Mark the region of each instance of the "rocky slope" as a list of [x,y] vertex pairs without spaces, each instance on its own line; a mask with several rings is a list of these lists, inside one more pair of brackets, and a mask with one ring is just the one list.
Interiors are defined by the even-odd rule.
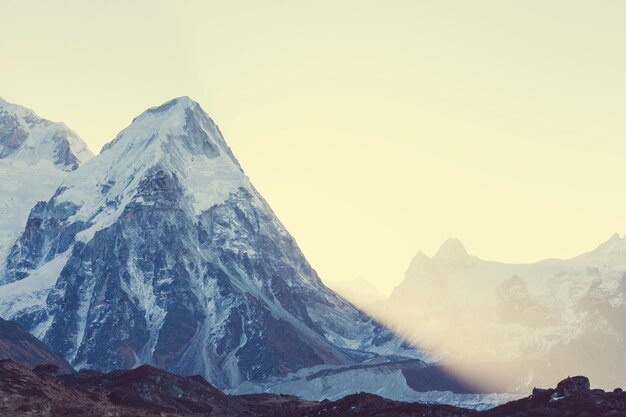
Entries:
[[31,211],[24,230],[11,251],[1,278],[10,284],[0,287],[0,313],[14,319],[79,368],[107,370],[133,367],[148,363],[185,375],[199,373],[220,387],[234,387],[245,381],[257,381],[280,376],[317,365],[349,366],[366,361],[421,357],[421,353],[324,286],[282,224],[249,181],[215,125],[198,104],[183,96],[142,113],[94,158],[70,174],[47,202],[38,203]]
[[172,417],[213,416],[299,417],[312,416],[345,417],[470,417],[562,416],[567,417],[626,417],[626,394],[617,388],[613,393],[589,389],[589,380],[584,377],[569,378],[559,383],[555,389],[535,389],[532,396],[481,412],[445,405],[410,403],[389,400],[376,395],[362,393],[349,395],[336,401],[306,402],[293,396],[266,394],[235,396],[225,395],[199,376],[182,377],[145,365],[136,369],[109,372],[83,371],[77,374],[57,375],[52,367],[44,366],[32,371],[10,360],[2,360],[0,364],[0,415],[52,417],[83,416],[98,417],[103,416],[168,416]]
[[0,359],[10,359],[30,368],[33,368],[39,365],[51,364],[57,367],[60,372],[65,373],[72,373],[74,371],[67,361],[59,355],[51,351],[40,341],[20,327],[17,323],[0,319]]
[[8,253],[24,228],[30,210],[38,201],[47,200],[69,172],[73,171],[93,156],[81,138],[62,123],[54,123],[41,118],[29,109],[7,102],[0,98],[0,179],[0,254],[0,269],[4,264]]

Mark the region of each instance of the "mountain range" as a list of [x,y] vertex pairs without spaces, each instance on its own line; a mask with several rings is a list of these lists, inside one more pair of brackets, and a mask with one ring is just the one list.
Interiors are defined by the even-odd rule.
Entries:
[[529,264],[509,264],[483,260],[468,253],[459,240],[447,240],[432,258],[420,252],[412,260],[403,280],[386,300],[363,308],[407,338],[415,341],[439,360],[455,364],[457,369],[497,379],[505,391],[524,391],[533,386],[552,385],[564,374],[588,374],[601,388],[626,384],[626,362],[622,359],[626,337],[626,239],[616,234],[593,250],[570,259],[551,259]]
[[[150,364],[184,375],[200,374],[219,387],[233,389],[245,383],[262,383],[309,369],[350,367],[366,363],[371,365],[410,360],[423,364],[426,356],[325,286],[282,224],[242,170],[215,123],[192,99],[183,96],[144,111],[93,159],[82,141],[65,126],[42,120],[29,110],[3,102],[4,123],[13,130],[0,136],[0,149],[8,150],[0,168],[9,172],[18,160],[27,171],[16,177],[16,186],[1,191],[3,202],[28,194],[19,204],[32,204],[31,211],[2,236],[12,241],[0,270],[0,316],[14,320],[78,369],[115,370]],[[40,165],[60,172],[50,177],[51,184],[30,194],[28,187],[49,174],[35,169]],[[31,126],[52,126],[66,133],[43,134]],[[65,144],[50,148],[48,142]]]
[[480,410],[519,397],[533,385],[553,386],[564,374],[585,373],[602,387],[625,385],[626,373],[622,353],[626,332],[626,239],[616,235],[593,251],[568,260],[551,259],[532,264],[516,265],[485,261],[469,254],[458,240],[449,239],[432,258],[418,252],[410,265],[403,281],[386,300],[363,280],[348,287],[336,286],[345,299],[323,283],[294,240],[247,177],[214,121],[189,97],[179,97],[141,113],[94,157],[77,134],[61,123],[48,122],[26,108],[0,100],[0,308],[0,317],[17,321],[34,338],[21,337],[38,353],[44,345],[58,356],[49,360],[61,367],[106,372],[150,365],[184,376],[199,374],[217,387],[236,395],[295,394],[307,401],[337,400],[360,391],[380,394],[392,400],[442,402]]

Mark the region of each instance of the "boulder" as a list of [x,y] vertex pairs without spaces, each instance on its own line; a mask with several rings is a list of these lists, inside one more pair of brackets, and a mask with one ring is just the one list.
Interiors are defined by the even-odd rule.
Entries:
[[590,383],[588,378],[584,376],[575,376],[573,377],[569,377],[559,382],[556,388],[557,393],[559,397],[564,397],[572,395],[580,391],[590,391]]

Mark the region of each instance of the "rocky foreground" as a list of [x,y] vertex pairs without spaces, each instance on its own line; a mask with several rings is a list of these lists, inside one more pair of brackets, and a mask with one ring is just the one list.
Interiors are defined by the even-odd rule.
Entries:
[[336,401],[310,402],[291,396],[266,394],[235,396],[225,394],[199,376],[183,377],[146,365],[134,369],[109,372],[84,371],[70,374],[60,374],[56,365],[40,365],[32,370],[11,360],[0,360],[0,416],[27,416],[60,417],[76,416],[105,417],[157,416],[166,417],[219,416],[296,417],[315,416],[344,417],[355,416],[405,417],[430,416],[436,417],[573,416],[626,416],[626,394],[620,389],[610,392],[590,388],[588,379],[584,377],[567,378],[554,389],[535,389],[532,396],[482,412],[445,405],[409,403],[388,400],[372,394],[355,394]]

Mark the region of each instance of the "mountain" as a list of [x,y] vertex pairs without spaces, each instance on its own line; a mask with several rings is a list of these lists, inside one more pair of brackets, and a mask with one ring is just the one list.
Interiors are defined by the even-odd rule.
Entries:
[[[549,385],[561,375],[576,373],[588,375],[602,387],[619,385],[626,381],[626,364],[623,360],[623,348],[626,337],[626,238],[615,235],[594,250],[570,259],[550,259],[530,264],[509,264],[482,260],[469,254],[458,240],[448,239],[432,258],[420,252],[414,257],[402,281],[386,301],[367,311],[410,339],[419,341],[423,347],[447,363],[456,363],[464,373],[478,372],[504,382],[508,390],[524,390],[533,385]],[[503,369],[507,370],[508,376],[500,375]]]
[[44,344],[20,327],[17,323],[1,319],[0,317],[0,359],[10,359],[30,368],[35,368],[36,366],[48,364],[57,366],[59,371],[63,373],[72,373],[74,371],[67,361],[59,355],[49,350]]
[[355,305],[364,308],[374,303],[384,300],[386,297],[379,290],[363,277],[358,277],[352,280],[340,282],[333,282],[327,284],[330,288]]
[[416,358],[424,355],[323,285],[295,242],[244,173],[215,124],[195,101],[183,96],[145,111],[104,148],[100,154],[69,174],[47,202],[37,203],[32,209],[23,232],[11,251],[1,277],[6,286],[0,287],[0,314],[15,320],[78,368],[109,370],[152,364],[183,375],[200,373],[219,387],[234,387],[245,381],[259,381],[318,365],[350,365],[387,358]]
[[23,107],[9,103],[0,98],[0,179],[0,253],[0,267],[4,265],[9,251],[23,230],[30,210],[38,201],[47,200],[69,172],[74,170],[93,156],[86,145],[78,135],[62,123],[54,123],[39,117],[32,111]]

